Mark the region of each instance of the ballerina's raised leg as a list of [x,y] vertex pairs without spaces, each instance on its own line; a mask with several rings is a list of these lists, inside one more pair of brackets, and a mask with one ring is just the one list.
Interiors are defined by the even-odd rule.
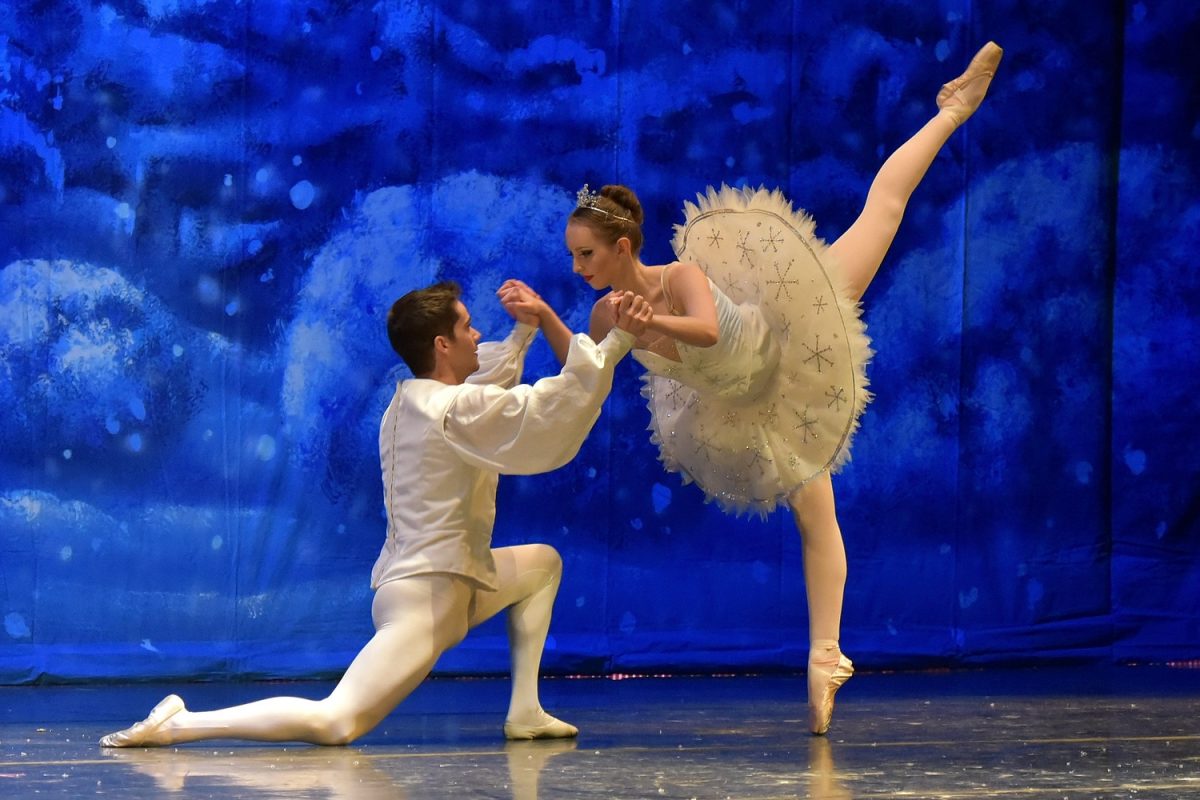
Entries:
[[833,261],[847,277],[853,299],[860,300],[873,279],[895,236],[910,198],[940,150],[957,128],[977,110],[985,96],[1004,52],[995,43],[989,42],[975,55],[967,69],[961,76],[943,85],[936,98],[939,112],[887,159],[873,179],[862,211],[854,223],[829,247]]

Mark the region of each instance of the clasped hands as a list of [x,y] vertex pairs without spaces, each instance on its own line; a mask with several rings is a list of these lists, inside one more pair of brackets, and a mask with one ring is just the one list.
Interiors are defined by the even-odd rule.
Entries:
[[632,292],[617,290],[613,290],[604,300],[603,308],[608,312],[612,324],[630,333],[636,337],[641,337],[645,333],[653,319],[654,313],[651,304],[643,297]]
[[[617,290],[605,297],[601,308],[608,316],[610,324],[639,337],[646,331],[654,315],[651,305],[641,295]],[[518,322],[538,327],[546,316],[554,313],[546,301],[524,282],[510,278],[497,290],[496,294],[505,310]]]

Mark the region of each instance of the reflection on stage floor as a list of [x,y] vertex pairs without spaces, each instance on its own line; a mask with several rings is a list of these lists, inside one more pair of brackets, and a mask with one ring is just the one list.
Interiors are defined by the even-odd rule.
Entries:
[[166,692],[177,691],[197,710],[284,693],[318,698],[329,690],[327,682],[277,683],[0,687],[0,798],[311,798],[415,800],[429,798],[526,800],[640,798],[965,798],[1200,798],[1200,670],[1163,667],[1105,667],[857,675],[840,694],[833,728],[826,738],[806,734],[803,676],[546,679],[542,691],[545,707],[582,728],[579,740],[504,742],[501,730],[508,686],[504,679],[436,679],[429,681],[375,731],[347,748],[218,741],[157,749],[104,750],[95,744],[101,735],[139,720]]

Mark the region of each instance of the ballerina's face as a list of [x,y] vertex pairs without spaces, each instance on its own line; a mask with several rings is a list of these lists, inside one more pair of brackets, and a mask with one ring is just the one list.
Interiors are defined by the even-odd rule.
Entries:
[[609,243],[599,236],[595,229],[583,223],[572,221],[566,227],[565,239],[567,247],[572,257],[573,271],[581,276],[593,289],[602,290],[611,287],[618,276],[622,261],[621,257],[622,251],[620,239],[617,243]]

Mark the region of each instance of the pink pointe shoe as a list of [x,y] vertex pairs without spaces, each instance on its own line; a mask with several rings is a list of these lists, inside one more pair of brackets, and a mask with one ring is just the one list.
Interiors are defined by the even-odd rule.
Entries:
[[144,720],[126,729],[102,737],[99,741],[101,747],[126,747],[155,746],[161,743],[150,740],[160,727],[176,714],[185,709],[183,700],[176,695],[169,695],[157,704]]
[[997,69],[1004,51],[993,42],[988,42],[973,57],[965,72],[957,78],[943,85],[936,98],[937,107],[949,113],[957,126],[965,122],[979,106],[984,98]]
[[830,727],[834,706],[834,697],[837,691],[853,674],[854,670],[851,660],[836,650],[837,654],[837,663],[824,664],[809,660],[808,670],[809,711],[810,731],[815,735],[824,735]]

